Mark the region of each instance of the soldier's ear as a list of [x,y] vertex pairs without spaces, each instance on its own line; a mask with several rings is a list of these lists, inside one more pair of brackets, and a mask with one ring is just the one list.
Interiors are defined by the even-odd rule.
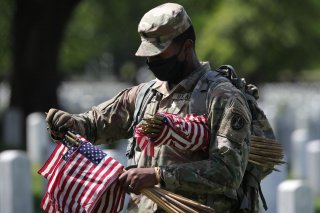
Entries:
[[190,39],[186,39],[183,45],[183,51],[184,55],[188,55],[193,52],[193,41]]
[[193,45],[194,42],[190,39],[186,39],[185,44],[184,42],[185,49],[190,49],[188,50],[193,49],[194,43]]

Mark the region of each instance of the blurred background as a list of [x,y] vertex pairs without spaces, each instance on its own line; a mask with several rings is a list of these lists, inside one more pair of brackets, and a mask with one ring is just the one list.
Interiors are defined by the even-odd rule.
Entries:
[[[124,88],[152,79],[152,75],[145,66],[145,59],[133,56],[141,41],[136,29],[142,16],[151,8],[165,2],[158,0],[150,1],[134,0],[109,1],[95,0],[49,0],[45,1],[33,0],[1,0],[0,5],[0,151],[11,150],[28,150],[28,116],[36,112],[43,113],[54,107],[74,113],[88,111],[92,106],[112,97]],[[319,105],[320,73],[320,1],[314,0],[299,1],[295,0],[270,1],[256,0],[203,0],[199,1],[185,0],[176,1],[184,6],[192,20],[197,34],[196,49],[201,60],[210,62],[212,67],[216,68],[223,64],[231,64],[237,71],[238,75],[245,78],[247,82],[257,85],[260,89],[260,103],[274,127],[277,137],[285,148],[287,165],[280,167],[281,172],[275,177],[275,182],[270,181],[274,189],[282,181],[289,179],[307,180],[309,172],[304,170],[310,165],[301,163],[309,161],[305,159],[308,142],[320,139],[320,109]],[[42,193],[37,172],[42,162],[32,162],[33,185],[35,208],[37,212]],[[274,191],[265,199],[274,200],[274,206],[267,212],[276,212],[277,204]],[[316,191],[314,202],[315,211],[320,212],[320,202]],[[298,152],[293,144],[298,142]],[[112,146],[121,150],[123,146]]]

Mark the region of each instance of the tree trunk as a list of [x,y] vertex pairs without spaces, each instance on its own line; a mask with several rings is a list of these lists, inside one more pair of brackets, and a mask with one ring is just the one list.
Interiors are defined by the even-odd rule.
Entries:
[[47,111],[50,107],[58,107],[57,94],[56,92],[59,81],[57,69],[59,52],[65,29],[74,9],[81,0],[48,0],[44,1],[36,0],[15,0],[15,7],[12,33],[13,61],[13,70],[11,78],[11,90],[10,107],[19,108],[25,117],[29,114],[36,111],[43,112]]

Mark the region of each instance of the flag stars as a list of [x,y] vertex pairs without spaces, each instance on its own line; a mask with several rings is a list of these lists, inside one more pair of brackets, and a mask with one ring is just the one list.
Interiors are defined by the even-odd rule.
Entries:
[[79,150],[79,152],[92,162],[95,164],[99,164],[102,159],[106,156],[107,156],[103,151],[99,149],[89,142],[85,142],[87,143],[83,143]]

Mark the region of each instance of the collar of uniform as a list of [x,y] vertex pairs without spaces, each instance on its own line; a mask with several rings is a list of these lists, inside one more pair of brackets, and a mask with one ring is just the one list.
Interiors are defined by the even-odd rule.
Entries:
[[183,80],[170,91],[168,83],[165,81],[161,81],[157,79],[156,83],[154,84],[152,88],[165,95],[169,94],[172,90],[174,90],[180,86],[184,88],[187,92],[191,91],[199,79],[203,74],[211,69],[210,64],[207,62],[201,62],[201,66],[190,74],[188,77]]

